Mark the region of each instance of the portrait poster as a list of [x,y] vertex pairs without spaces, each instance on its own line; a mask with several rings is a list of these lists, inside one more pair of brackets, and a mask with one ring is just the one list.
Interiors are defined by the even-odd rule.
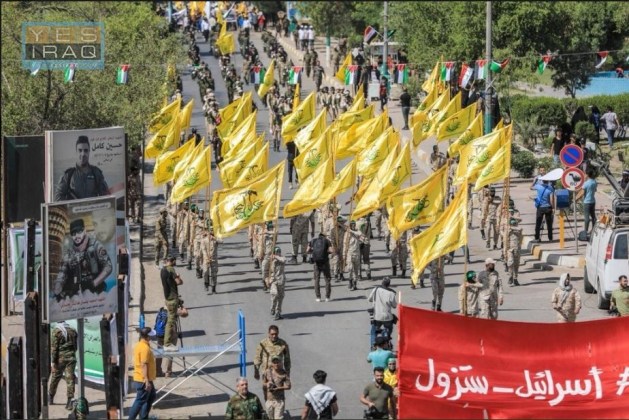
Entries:
[[117,258],[115,214],[115,198],[111,196],[49,204],[44,207],[47,274],[48,313],[50,322],[87,317],[117,312]]
[[46,176],[47,194],[46,199],[47,203],[113,195],[116,199],[116,212],[115,217],[117,229],[116,238],[117,247],[124,246],[124,237],[126,181],[126,140],[123,127],[109,127],[111,128],[76,130],[70,131],[46,131]]
[[4,204],[6,209],[6,223],[21,223],[28,218],[39,220],[41,216],[40,207],[44,201],[44,188],[45,148],[44,135],[37,136],[26,136],[4,137],[2,145],[3,177]]
[[[8,291],[10,289],[13,301],[23,301],[25,297],[24,288],[24,273],[25,264],[24,251],[26,247],[25,233],[25,229],[21,228],[12,228],[8,230],[9,238],[9,284]],[[42,258],[42,228],[36,228],[35,245],[35,290],[38,290],[39,276]]]

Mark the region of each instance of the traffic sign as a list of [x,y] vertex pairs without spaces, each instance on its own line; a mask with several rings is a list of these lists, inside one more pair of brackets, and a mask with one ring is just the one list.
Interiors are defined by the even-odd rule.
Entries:
[[583,161],[584,155],[582,150],[578,145],[568,144],[561,149],[560,154],[560,159],[564,166],[568,167],[572,167],[580,165]]
[[574,168],[567,168],[564,172],[562,176],[562,183],[565,188],[571,191],[575,191],[583,186],[585,179],[585,175],[583,171],[577,168],[573,167]]

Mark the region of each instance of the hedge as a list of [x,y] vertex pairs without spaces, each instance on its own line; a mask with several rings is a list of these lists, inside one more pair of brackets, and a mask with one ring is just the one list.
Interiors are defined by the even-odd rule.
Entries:
[[590,111],[587,106],[596,105],[603,114],[610,105],[614,111],[618,116],[620,122],[625,125],[629,124],[629,93],[624,94],[616,95],[612,96],[608,95],[601,95],[578,99],[573,99],[569,98],[563,99],[564,103],[565,103],[571,100],[576,102],[578,106],[583,106],[589,116]]

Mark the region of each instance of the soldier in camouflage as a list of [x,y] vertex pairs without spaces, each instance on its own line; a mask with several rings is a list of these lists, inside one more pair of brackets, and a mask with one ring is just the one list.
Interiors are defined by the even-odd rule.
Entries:
[[75,390],[74,375],[77,361],[76,356],[76,352],[78,349],[78,335],[77,331],[65,322],[61,322],[51,331],[51,380],[48,395],[49,404],[52,405],[60,379],[65,375],[67,399],[66,409],[71,410]]
[[257,253],[258,251],[258,245],[259,239],[261,235],[261,231],[263,228],[261,224],[255,224],[249,226],[248,231],[248,236],[250,247],[250,255],[254,261],[254,268],[259,270],[260,266]]
[[195,242],[197,234],[198,207],[193,203],[190,207],[190,211],[188,212],[186,222],[188,225],[188,241],[187,246],[188,250],[187,254],[187,269],[192,271],[192,262],[195,255]]
[[264,413],[264,409],[260,400],[256,395],[248,391],[248,383],[247,379],[243,377],[239,377],[236,384],[237,391],[236,395],[232,396],[228,402],[225,417],[226,420],[255,419],[261,419]]
[[357,289],[357,285],[360,275],[361,245],[365,243],[366,239],[360,230],[358,230],[356,221],[350,221],[349,229],[345,229],[345,232],[343,242],[343,247],[346,257],[345,259],[346,263],[346,268],[349,273],[349,283],[348,288],[353,291]]
[[486,319],[498,319],[498,306],[503,305],[503,293],[502,282],[495,268],[495,260],[488,258],[485,261],[486,270],[482,271],[478,274],[478,280],[482,285],[479,295],[479,317]]
[[428,266],[430,270],[430,278],[432,289],[433,298],[432,301],[432,310],[442,311],[441,306],[445,288],[443,265],[443,258],[441,257],[431,261]]
[[276,232],[272,221],[266,222],[266,229],[262,232],[258,239],[258,262],[260,260],[263,289],[266,293],[268,291],[268,287],[270,271],[270,266],[273,249],[273,243]]
[[[189,243],[189,227],[188,217],[189,219],[188,203],[186,202],[181,209],[177,212],[177,219],[176,223],[177,229],[177,239],[179,243],[179,256],[182,263],[184,262],[184,247],[188,247]],[[188,248],[188,254],[190,251]]]
[[[419,226],[415,227],[414,226],[410,239],[411,240],[416,236],[420,234],[421,230]],[[425,286],[423,278],[423,271],[419,276],[420,287],[424,289]],[[409,249],[409,254],[411,258],[411,262],[413,259],[413,249],[411,246]],[[411,289],[415,289],[416,287],[412,280],[411,283]]]
[[268,337],[264,339],[257,345],[253,361],[254,365],[254,378],[259,381],[260,377],[260,372],[264,372],[271,367],[272,358],[276,356],[280,358],[283,369],[290,375],[291,365],[291,360],[289,346],[283,339],[279,338],[279,328],[275,325],[270,325],[268,329]]
[[509,275],[508,285],[512,286],[519,286],[518,277],[520,261],[520,252],[523,236],[521,227],[519,227],[517,218],[511,216],[510,221],[510,225],[508,231],[508,240],[506,245],[507,251],[507,263]]
[[[168,211],[165,207],[160,209],[160,213],[159,217],[156,222],[155,229],[155,265],[159,265],[160,258],[164,258],[168,255],[168,241],[167,220]],[[163,250],[163,257],[161,255]]]
[[177,249],[177,240],[178,232],[177,228],[178,208],[179,207],[177,203],[174,203],[167,199],[168,216],[170,224],[170,230],[172,238],[172,247]]
[[72,240],[72,246],[64,251],[64,255],[58,275],[53,285],[53,293],[58,300],[73,296],[81,292],[88,291],[97,294],[104,292],[106,288],[105,280],[111,274],[113,267],[110,259],[104,246],[92,236],[86,233],[83,219],[78,219],[71,222],[70,227],[70,232]]
[[[357,222],[357,227],[364,237],[364,239],[361,245],[361,257],[363,265],[365,266],[366,278],[370,280],[371,279],[370,258],[370,239],[372,235],[372,229],[370,219],[370,214],[369,216],[360,218]],[[360,276],[362,279],[362,271]]]
[[330,255],[330,260],[331,274],[334,275],[336,282],[344,281],[343,269],[344,265],[344,245],[341,236],[347,228],[344,224],[345,220],[341,215],[336,218],[336,226],[331,228],[327,226],[330,224],[331,218],[327,218],[325,223],[326,227],[325,231],[329,232],[328,239],[335,250]]
[[203,238],[203,235],[206,230],[207,226],[203,209],[199,210],[197,216],[194,221],[195,226],[194,243],[193,251],[194,253],[194,259],[196,274],[197,278],[201,279],[203,275],[202,263],[202,259],[201,242]]
[[203,237],[200,245],[202,257],[203,275],[205,290],[209,295],[216,293],[218,266],[218,256],[217,254],[218,242],[214,235],[213,228],[210,224],[208,229],[204,229]]
[[490,190],[488,186],[485,186],[480,192],[481,217],[480,226],[481,235],[483,240],[486,240],[485,229],[489,208],[489,204],[491,203],[492,199],[490,195]]
[[269,278],[269,282],[268,287],[270,288],[271,302],[271,315],[274,316],[274,320],[279,320],[284,318],[281,315],[283,301],[285,293],[285,281],[286,283],[285,269],[286,259],[281,254],[281,249],[276,246],[272,257],[271,266],[271,275]]
[[290,223],[290,231],[292,238],[293,255],[291,259],[291,263],[298,264],[297,258],[299,253],[299,248],[301,244],[302,262],[306,263],[307,254],[306,252],[308,244],[308,234],[310,221],[313,217],[312,213],[308,215],[309,214],[304,213],[291,218]]
[[400,238],[396,241],[391,238],[390,243],[391,256],[392,272],[392,276],[396,277],[397,273],[397,269],[398,263],[400,268],[400,278],[405,278],[406,274],[406,267],[408,256],[408,248],[407,244],[408,238],[408,234],[405,230],[400,236]]
[[487,208],[486,214],[486,218],[488,222],[487,226],[486,237],[486,247],[490,250],[492,246],[491,243],[493,238],[493,249],[497,249],[499,235],[498,224],[498,213],[501,206],[502,202],[501,198],[495,194],[495,189],[491,186],[489,197],[490,197]]

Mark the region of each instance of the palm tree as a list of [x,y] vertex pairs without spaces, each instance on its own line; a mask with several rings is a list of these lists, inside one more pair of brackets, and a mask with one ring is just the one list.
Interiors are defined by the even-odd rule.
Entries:
[[530,150],[534,150],[537,140],[540,135],[543,136],[543,129],[539,123],[539,117],[535,117],[522,121],[514,121],[516,134],[520,136],[525,147]]

